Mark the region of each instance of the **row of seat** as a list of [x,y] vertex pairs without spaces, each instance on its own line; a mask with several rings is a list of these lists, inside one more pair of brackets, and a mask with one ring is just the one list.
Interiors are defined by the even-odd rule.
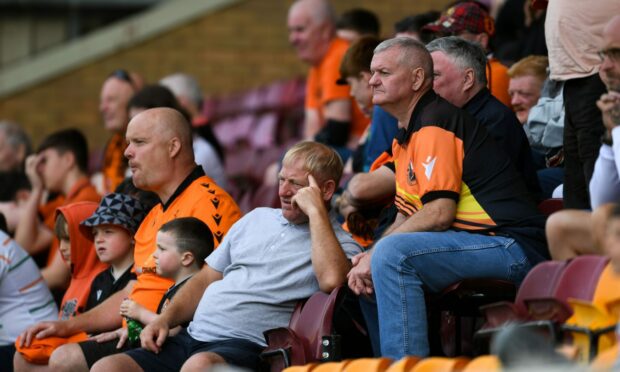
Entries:
[[295,366],[284,369],[284,372],[392,372],[450,372],[454,371],[473,372],[492,372],[501,370],[501,366],[499,360],[494,356],[486,355],[471,359],[464,357],[449,358],[445,357],[431,357],[422,359],[415,357],[405,357],[397,361],[387,358],[364,358],[319,364],[313,363],[302,366]]
[[607,257],[590,255],[585,255],[566,261],[549,261],[540,263],[530,271],[519,288],[514,303],[504,302],[487,305],[481,307],[487,323],[476,334],[476,340],[487,340],[493,334],[507,324],[516,322],[528,327],[545,328],[552,338],[559,342],[571,342],[579,351],[579,360],[586,362],[594,358],[599,350],[604,350],[614,345],[616,341],[615,330],[620,308],[620,275],[614,273]]

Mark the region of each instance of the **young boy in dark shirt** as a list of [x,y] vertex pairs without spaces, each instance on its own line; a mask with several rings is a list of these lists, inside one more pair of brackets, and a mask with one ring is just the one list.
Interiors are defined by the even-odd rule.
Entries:
[[[153,256],[155,260],[158,275],[174,280],[175,284],[170,287],[160,302],[156,313],[152,312],[135,302],[129,299],[124,300],[120,308],[120,312],[128,321],[128,327],[94,336],[92,340],[79,343],[89,368],[98,360],[106,356],[125,351],[139,346],[139,333],[143,325],[150,323],[159,313],[163,312],[176,292],[195,274],[200,271],[206,258],[213,250],[213,236],[211,231],[205,223],[195,217],[185,217],[173,220],[163,225],[158,232],[156,240],[157,248]],[[177,327],[170,334],[176,334],[181,328]],[[132,342],[127,342],[128,338]]]

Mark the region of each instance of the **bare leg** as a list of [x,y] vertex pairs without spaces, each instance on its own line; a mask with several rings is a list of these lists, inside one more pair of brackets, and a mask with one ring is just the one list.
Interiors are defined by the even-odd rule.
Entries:
[[563,210],[553,214],[548,218],[546,226],[546,233],[550,252],[553,259],[558,260],[564,260],[569,259],[581,254],[594,253],[599,253],[595,246],[592,231],[592,213],[587,211],[579,210]]
[[49,361],[50,370],[61,372],[71,372],[75,371],[88,372],[88,366],[84,355],[81,348],[75,343],[70,343],[58,347],[52,354]]
[[20,353],[16,352],[14,356],[14,372],[45,372],[50,371],[49,365],[42,365],[30,363],[24,359]]
[[226,364],[225,360],[219,355],[211,352],[203,352],[192,355],[184,364],[181,369],[181,372],[195,372],[208,370],[211,365],[218,364]]
[[119,372],[138,372],[143,370],[131,357],[125,354],[121,353],[106,357],[96,362],[91,369],[91,372],[108,372],[112,371]]

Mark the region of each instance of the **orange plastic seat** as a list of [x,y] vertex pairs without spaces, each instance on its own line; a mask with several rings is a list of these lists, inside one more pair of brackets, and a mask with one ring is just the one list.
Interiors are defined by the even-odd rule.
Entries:
[[308,372],[313,371],[316,366],[318,366],[318,363],[311,363],[301,366],[292,366],[287,368],[282,371],[284,372]]
[[344,360],[346,361],[334,362],[327,362],[319,364],[313,369],[312,368],[312,372],[340,372],[344,371],[345,367],[350,363],[350,360]]
[[501,364],[497,356],[493,355],[484,355],[475,358],[469,362],[463,370],[463,372],[494,372],[501,371]]
[[598,351],[605,351],[616,344],[615,326],[618,321],[618,309],[620,302],[620,276],[613,271],[609,263],[601,274],[591,302],[577,299],[568,299],[569,304],[573,310],[573,315],[568,319],[563,327],[565,331],[571,332],[573,341],[578,350],[578,359],[584,364],[594,358]]
[[391,365],[387,370],[387,372],[406,372],[411,371],[416,364],[422,359],[418,357],[408,356],[402,358]]
[[411,371],[414,372],[449,372],[462,371],[469,362],[469,358],[459,357],[454,358],[436,357],[430,357],[422,360],[415,365]]
[[389,368],[392,363],[392,359],[388,358],[362,358],[353,360],[348,364],[344,370],[344,372],[381,372],[385,371]]
[[590,371],[595,372],[603,372],[612,371],[614,367],[618,361],[620,356],[619,353],[619,349],[618,344],[608,349],[603,352],[599,353],[590,366]]

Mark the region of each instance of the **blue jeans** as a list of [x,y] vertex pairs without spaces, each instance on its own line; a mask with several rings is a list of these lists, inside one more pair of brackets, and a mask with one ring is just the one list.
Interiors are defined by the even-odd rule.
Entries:
[[[523,279],[531,266],[521,248],[512,238],[450,231],[440,232],[421,232],[390,235],[378,241],[374,249],[371,262],[371,267],[378,311],[379,335],[382,356],[397,360],[407,355],[427,356],[429,351],[426,310],[424,292],[439,292],[451,284],[467,278],[492,278],[509,280],[519,284]],[[372,302],[367,300],[361,308],[366,311],[365,316],[372,317],[367,308]]]

